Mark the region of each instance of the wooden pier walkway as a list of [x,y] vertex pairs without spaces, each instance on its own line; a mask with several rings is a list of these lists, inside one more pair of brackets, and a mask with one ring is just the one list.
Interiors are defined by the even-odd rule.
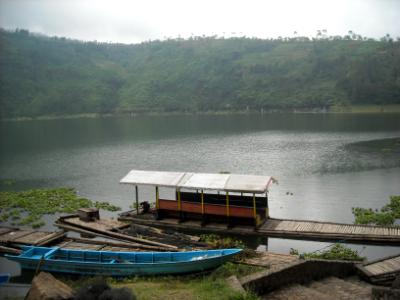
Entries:
[[397,255],[386,257],[357,266],[360,271],[364,276],[368,280],[372,283],[377,284],[386,285],[391,283],[396,277],[400,275],[400,254]]
[[400,227],[388,227],[380,226],[360,225],[313,221],[295,220],[269,219],[264,225],[259,228],[259,232],[271,236],[291,238],[299,238],[300,236],[305,239],[316,239],[339,240],[358,242],[385,243],[389,243],[400,244]]
[[0,227],[0,244],[3,245],[15,244],[30,245],[41,246],[49,243],[58,239],[60,239],[66,235],[65,232],[60,231],[54,232],[41,231],[33,230],[21,230],[17,228],[9,227]]
[[208,223],[203,227],[201,221],[193,220],[188,220],[183,222],[173,218],[166,218],[159,220],[155,220],[152,214],[134,215],[136,214],[122,214],[119,219],[121,221],[129,221],[138,224],[184,231],[195,231],[209,233],[228,233],[240,235],[247,235],[266,237],[272,237],[292,239],[347,242],[367,244],[383,244],[400,245],[400,227],[388,227],[380,226],[358,225],[337,223],[316,221],[294,220],[276,219],[270,218],[256,230],[251,226],[239,225],[228,228],[226,224],[220,223]]

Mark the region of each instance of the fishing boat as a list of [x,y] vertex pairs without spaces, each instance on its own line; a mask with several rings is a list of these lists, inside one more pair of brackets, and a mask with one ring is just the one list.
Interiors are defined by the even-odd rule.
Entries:
[[188,273],[202,271],[214,268],[229,260],[236,254],[242,251],[239,249],[225,249],[198,251],[176,252],[120,252],[106,251],[74,250],[44,247],[26,246],[20,255],[6,255],[7,258],[20,263],[22,269],[39,269],[43,271],[62,273],[86,275],[97,275],[118,276],[141,275],[171,274]]

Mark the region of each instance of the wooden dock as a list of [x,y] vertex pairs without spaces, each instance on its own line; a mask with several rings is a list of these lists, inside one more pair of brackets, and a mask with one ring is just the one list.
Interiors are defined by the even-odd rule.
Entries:
[[13,244],[41,246],[62,238],[67,234],[62,231],[52,232],[32,230],[21,230],[17,228],[9,227],[0,227],[0,244],[5,246]]
[[256,252],[256,256],[255,257],[247,258],[241,261],[240,263],[254,266],[262,267],[266,267],[273,268],[280,267],[283,265],[287,265],[299,260],[299,257],[296,255],[284,254],[272,252],[266,251],[268,252]]
[[396,277],[400,275],[400,254],[397,255],[386,257],[357,266],[362,275],[370,282],[376,284],[385,285],[389,285]]
[[125,252],[138,251],[156,251],[160,248],[135,243],[128,241],[118,241],[105,238],[101,239],[96,239],[72,237],[67,237],[66,232],[62,231],[52,232],[33,230],[21,230],[16,228],[6,227],[0,227],[0,254],[12,254],[17,255],[21,253],[21,246],[28,245],[52,247],[58,247],[64,249],[82,249],[100,251],[121,251]]
[[296,220],[276,219],[270,218],[255,231],[254,226],[239,225],[228,228],[226,224],[220,223],[209,223],[202,225],[201,221],[193,220],[182,221],[172,218],[166,218],[159,220],[155,220],[152,214],[137,215],[133,214],[127,215],[125,214],[120,216],[119,221],[129,221],[138,224],[171,229],[179,231],[194,231],[208,233],[217,233],[252,236],[281,238],[290,239],[346,242],[368,244],[383,244],[400,245],[400,227],[392,227],[361,225],[314,221]]
[[400,227],[389,227],[381,226],[359,225],[328,222],[313,221],[295,220],[273,219],[269,219],[259,230],[260,233],[270,236],[290,238],[309,239],[340,241],[347,241],[363,243],[369,243],[400,244]]

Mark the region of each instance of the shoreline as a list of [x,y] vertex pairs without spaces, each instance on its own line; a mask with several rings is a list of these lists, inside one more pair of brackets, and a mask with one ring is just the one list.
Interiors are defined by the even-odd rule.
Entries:
[[184,115],[188,116],[205,115],[241,115],[288,114],[375,114],[379,113],[390,114],[400,114],[400,104],[393,104],[391,105],[364,105],[342,106],[333,106],[329,108],[299,109],[281,109],[239,110],[235,111],[231,110],[203,111],[192,112],[190,111],[177,111],[171,112],[159,111],[137,112],[128,112],[102,113],[89,113],[66,115],[48,115],[33,117],[17,117],[0,119],[1,122],[37,121],[38,120],[54,120],[90,118],[128,117],[149,116],[180,116]]

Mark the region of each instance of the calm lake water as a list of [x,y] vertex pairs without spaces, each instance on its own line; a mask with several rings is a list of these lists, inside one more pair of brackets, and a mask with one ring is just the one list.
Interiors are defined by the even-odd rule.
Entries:
[[[134,199],[133,188],[117,183],[130,169],[206,172],[228,171],[234,173],[272,175],[280,182],[270,190],[270,213],[271,217],[321,220],[353,223],[351,208],[355,206],[378,208],[387,203],[389,195],[400,195],[400,154],[377,148],[362,151],[348,145],[355,142],[400,137],[400,114],[266,114],[262,115],[177,116],[116,117],[91,119],[49,120],[0,123],[0,179],[14,179],[18,182],[12,187],[18,189],[67,186],[75,188],[81,195],[94,200],[109,201],[127,210]],[[305,251],[313,251],[330,244],[325,243],[269,239],[268,246],[270,250],[286,252],[292,247]],[[352,246],[371,258],[399,252],[399,247]],[[140,188],[141,200],[153,200],[155,191],[148,188]],[[169,195],[173,192],[162,189],[160,194]],[[53,218],[49,218],[49,229]]]

